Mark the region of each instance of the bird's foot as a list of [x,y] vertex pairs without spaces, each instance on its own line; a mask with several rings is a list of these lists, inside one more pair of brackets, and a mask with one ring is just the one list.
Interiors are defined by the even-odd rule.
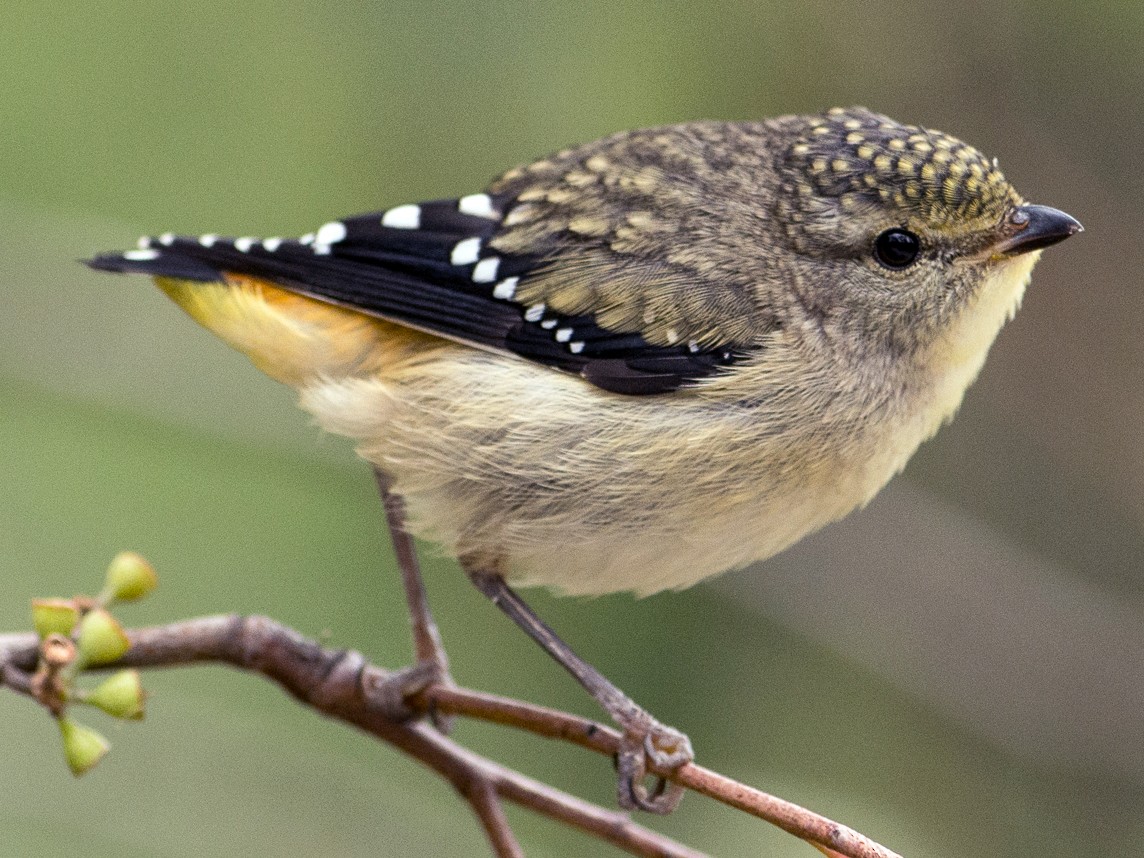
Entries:
[[[372,681],[369,690],[371,701],[390,719],[396,721],[408,721],[418,716],[419,712],[409,705],[410,698],[433,686],[451,687],[455,685],[447,668],[437,661],[430,659],[394,671]],[[428,714],[433,725],[443,734],[448,734],[452,729],[454,718],[437,711],[435,707],[430,707]]]
[[[623,809],[638,809],[657,814],[670,814],[678,805],[685,791],[683,787],[651,772],[650,768],[674,770],[695,759],[689,738],[678,730],[660,723],[645,713],[641,713],[642,717],[633,718],[625,726],[617,759],[618,779],[618,802]],[[650,773],[657,779],[650,791],[645,782]]]

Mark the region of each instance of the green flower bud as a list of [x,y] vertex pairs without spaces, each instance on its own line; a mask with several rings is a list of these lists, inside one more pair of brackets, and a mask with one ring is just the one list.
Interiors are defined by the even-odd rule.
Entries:
[[106,679],[84,697],[84,702],[97,707],[113,717],[125,719],[140,720],[144,715],[145,692],[142,688],[140,674],[136,669],[117,671]]
[[79,617],[79,611],[72,600],[60,599],[33,599],[32,604],[32,618],[34,627],[41,640],[45,639],[53,634],[58,634],[66,637],[70,636]]
[[156,587],[158,582],[157,575],[152,566],[138,553],[125,550],[114,557],[108,568],[102,595],[108,601],[112,600],[129,601],[140,599]]
[[65,758],[69,767],[74,775],[79,776],[93,768],[106,754],[110,747],[106,739],[96,731],[77,723],[66,717],[61,717],[57,719],[63,740]]
[[115,661],[124,655],[130,647],[129,639],[118,621],[104,609],[100,608],[87,612],[80,621],[78,640],[79,659],[82,665],[103,664]]

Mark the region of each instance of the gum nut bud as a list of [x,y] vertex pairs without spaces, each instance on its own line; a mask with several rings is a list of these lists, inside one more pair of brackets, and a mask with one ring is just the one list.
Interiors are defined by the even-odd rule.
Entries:
[[43,660],[50,668],[59,668],[70,664],[75,660],[77,650],[76,645],[70,638],[58,633],[53,633],[45,638],[40,644],[40,652]]
[[74,775],[79,776],[93,768],[106,754],[111,746],[101,734],[66,717],[60,717],[58,721],[63,741],[65,758],[69,767]]
[[33,599],[32,604],[32,618],[34,627],[39,637],[43,640],[54,634],[69,636],[79,618],[79,612],[73,601],[62,599]]
[[129,639],[118,621],[105,609],[100,608],[88,612],[80,621],[78,640],[79,657],[84,664],[102,664],[115,661],[124,655],[130,647]]
[[144,714],[145,693],[142,687],[140,675],[136,669],[117,671],[102,682],[86,696],[85,702],[99,708],[113,717],[136,720],[142,719]]
[[108,568],[105,581],[104,592],[108,597],[123,601],[129,601],[141,598],[155,588],[158,582],[157,575],[152,566],[137,552],[125,551],[115,555]]

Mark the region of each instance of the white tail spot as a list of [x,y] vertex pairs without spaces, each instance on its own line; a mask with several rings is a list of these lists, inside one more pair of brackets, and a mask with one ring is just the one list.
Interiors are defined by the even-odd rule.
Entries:
[[493,297],[502,300],[509,300],[513,299],[520,277],[514,276],[505,279],[498,283],[493,291]]
[[489,283],[496,280],[500,259],[494,256],[480,260],[474,268],[472,275],[472,280],[477,283]]
[[381,225],[386,227],[404,229],[419,229],[421,224],[421,207],[416,204],[406,204],[387,210],[381,218]]
[[463,214],[495,220],[499,218],[499,214],[493,208],[491,197],[483,192],[462,197],[458,201],[458,210]]
[[347,232],[345,224],[339,221],[335,221],[325,224],[317,230],[314,239],[315,243],[328,246],[340,242],[346,238]]
[[460,241],[456,244],[452,250],[450,257],[451,264],[458,266],[467,265],[477,262],[479,258],[481,240],[478,236]]

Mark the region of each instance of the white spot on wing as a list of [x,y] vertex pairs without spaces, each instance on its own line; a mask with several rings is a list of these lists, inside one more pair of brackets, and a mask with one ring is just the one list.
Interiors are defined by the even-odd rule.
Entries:
[[283,240],[278,237],[265,238],[261,243],[264,249],[269,252],[274,252],[278,250],[281,245]]
[[307,233],[298,239],[299,243],[303,245],[309,245],[313,243],[315,238],[314,233]]
[[387,210],[381,218],[381,225],[386,227],[404,229],[419,229],[421,224],[421,207],[416,204],[406,204]]
[[170,246],[174,242],[175,238],[174,234],[170,232],[165,232],[158,237],[158,242],[166,246]]
[[333,221],[325,224],[317,230],[314,239],[315,243],[328,246],[339,242],[346,238],[347,232],[345,224],[339,221]]
[[573,333],[573,328],[562,328],[555,331],[555,338],[557,342],[569,342]]
[[551,319],[547,319],[540,322],[541,327],[546,330],[550,330],[556,327],[558,323],[558,319],[552,318]]
[[248,252],[255,243],[256,239],[249,237],[242,237],[235,239],[234,244],[235,249],[244,253]]
[[148,236],[141,236],[137,241],[137,248],[141,249],[145,249],[150,248],[152,239]]
[[160,252],[153,249],[138,249],[127,251],[122,254],[123,258],[130,261],[150,261],[156,259],[160,256]]
[[488,283],[493,282],[496,278],[500,260],[499,257],[494,256],[480,260],[474,268],[472,275],[472,281],[479,283]]
[[531,322],[539,322],[543,317],[546,310],[546,306],[544,303],[541,303],[528,307],[524,315],[525,320]]
[[568,347],[570,352],[574,354],[577,354],[583,351],[584,345],[585,345],[583,341],[578,341],[574,342],[570,342]]
[[500,215],[493,209],[491,197],[483,192],[462,197],[458,201],[458,210],[464,214],[496,220]]
[[219,237],[217,234],[205,234],[200,236],[198,240],[199,244],[208,248],[213,246],[218,241]]
[[510,300],[515,296],[515,291],[519,281],[519,277],[515,276],[504,279],[496,285],[493,291],[493,297],[502,300]]
[[452,250],[450,257],[451,264],[458,266],[467,265],[477,262],[479,258],[481,241],[479,237],[473,237],[461,241],[456,244]]

